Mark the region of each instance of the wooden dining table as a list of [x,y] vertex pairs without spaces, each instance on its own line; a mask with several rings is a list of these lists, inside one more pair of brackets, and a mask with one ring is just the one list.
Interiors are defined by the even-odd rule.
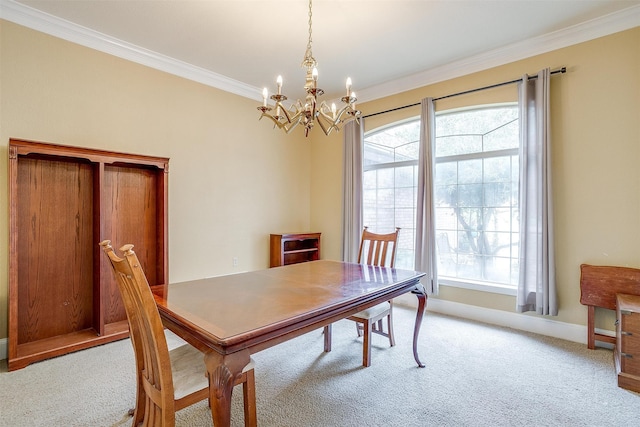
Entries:
[[419,298],[413,337],[413,355],[418,366],[425,367],[418,357],[417,344],[419,331],[426,305],[427,296],[420,280],[424,273],[413,271],[325,260],[320,260],[262,270],[157,286],[152,287],[164,326],[203,352],[205,363],[210,379],[210,400],[213,422],[216,427],[231,426],[231,397],[235,379],[250,361],[250,355],[352,315],[362,310],[406,293],[412,292]]

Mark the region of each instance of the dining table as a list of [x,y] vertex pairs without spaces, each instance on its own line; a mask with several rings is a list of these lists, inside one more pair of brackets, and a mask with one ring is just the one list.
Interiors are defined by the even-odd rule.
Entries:
[[[346,318],[360,311],[407,293],[414,293],[418,300],[413,336],[413,354],[418,367],[426,366],[419,359],[417,350],[418,336],[427,302],[427,295],[420,281],[426,273],[415,271],[328,260],[318,260],[267,269],[167,284],[152,287],[158,309],[165,327],[204,353],[204,360],[210,380],[210,401],[213,423],[216,427],[231,426],[231,397],[235,379],[249,362],[252,354]],[[325,335],[325,351],[331,350]]]

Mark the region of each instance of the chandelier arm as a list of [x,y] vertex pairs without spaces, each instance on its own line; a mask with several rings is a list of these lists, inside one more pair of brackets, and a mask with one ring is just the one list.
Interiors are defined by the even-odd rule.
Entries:
[[295,122],[296,124],[301,121],[304,116],[304,110],[299,109],[298,108],[292,116],[290,116],[290,118],[289,123],[293,123]]
[[272,114],[262,113],[259,119],[260,120],[264,117],[266,117],[272,121],[278,128],[282,129],[287,123],[288,122],[281,122],[274,117],[275,116],[270,115]]
[[276,105],[280,107],[281,111],[284,115],[287,121],[287,122],[291,123],[292,120],[288,112],[287,108],[285,108],[279,101]]
[[288,134],[295,128],[296,128],[299,123],[299,121],[295,121],[288,125],[283,125],[282,129],[284,129],[286,133],[287,134]]
[[[335,127],[336,129],[335,123],[333,123],[329,120],[326,119],[328,118],[323,114],[322,114],[317,117],[317,121],[320,127],[325,134],[325,135],[329,136],[329,135]],[[326,126],[323,119],[328,120],[327,121],[330,125],[331,126]]]

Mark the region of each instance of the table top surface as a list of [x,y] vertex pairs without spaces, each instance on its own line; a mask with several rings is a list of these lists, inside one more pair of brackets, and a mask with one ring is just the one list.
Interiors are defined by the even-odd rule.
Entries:
[[209,341],[221,346],[229,346],[256,336],[287,327],[354,307],[400,290],[409,291],[410,286],[415,285],[425,273],[334,261],[321,260],[250,272],[209,278],[154,287],[154,294],[161,314],[206,336]]

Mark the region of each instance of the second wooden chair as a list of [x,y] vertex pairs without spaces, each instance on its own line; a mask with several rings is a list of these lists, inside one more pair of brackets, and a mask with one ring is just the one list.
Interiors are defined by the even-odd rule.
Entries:
[[[389,301],[377,305],[352,315],[348,319],[356,322],[358,336],[364,336],[363,349],[363,366],[367,367],[371,365],[371,342],[372,332],[389,338],[390,346],[395,346],[395,340],[393,332],[392,316],[393,302]],[[395,232],[384,234],[379,234],[368,231],[368,227],[364,227],[360,244],[358,258],[358,263],[379,267],[394,267],[400,228],[396,228]],[[331,345],[331,325],[325,327],[325,351],[330,351]],[[387,331],[385,332],[383,326],[383,319],[387,317]]]

